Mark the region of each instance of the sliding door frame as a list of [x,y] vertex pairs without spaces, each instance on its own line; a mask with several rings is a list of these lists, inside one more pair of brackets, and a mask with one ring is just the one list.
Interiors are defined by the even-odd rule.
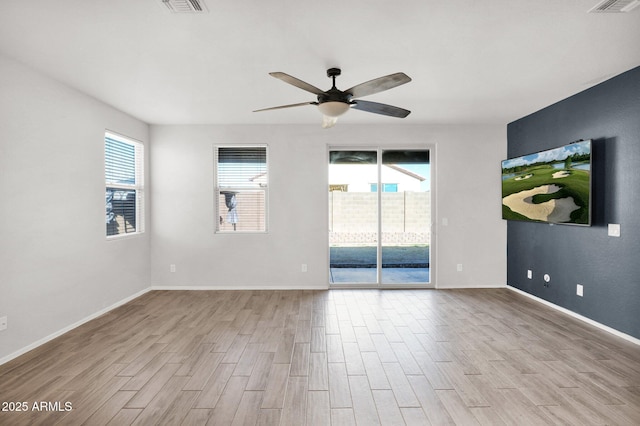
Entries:
[[[432,144],[400,144],[396,145],[390,144],[382,144],[378,145],[327,145],[326,158],[326,164],[330,165],[330,151],[375,151],[377,155],[377,178],[378,182],[377,201],[378,216],[377,231],[378,235],[376,255],[377,259],[376,276],[376,283],[331,283],[331,256],[330,252],[331,246],[330,238],[329,219],[327,214],[327,262],[326,266],[329,288],[334,289],[366,288],[375,289],[430,289],[437,288],[436,281],[437,234],[436,229],[437,220],[436,189],[437,185],[436,160],[436,147]],[[381,282],[382,268],[382,190],[382,152],[394,150],[406,150],[429,151],[430,179],[430,211],[429,268],[429,283],[400,283],[386,284]],[[329,188],[329,174],[327,166],[326,187]],[[327,213],[328,209],[328,194],[327,196]]]

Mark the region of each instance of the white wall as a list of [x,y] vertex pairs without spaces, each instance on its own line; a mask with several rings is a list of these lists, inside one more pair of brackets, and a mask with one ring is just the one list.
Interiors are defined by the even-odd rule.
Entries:
[[[434,256],[436,275],[434,280],[439,288],[504,286],[506,282],[506,224],[501,220],[500,161],[506,157],[506,136],[504,126],[483,126],[353,125],[343,122],[330,130],[313,125],[267,125],[151,126],[152,164],[151,284],[161,287],[262,288],[328,288],[327,211],[327,146],[365,146],[432,147],[437,178],[431,182],[435,187],[435,251]],[[270,157],[269,232],[265,234],[214,234],[213,163],[213,146],[217,143],[268,143]],[[301,272],[301,263],[308,264],[308,273]],[[457,273],[456,264],[463,264],[463,270]],[[170,264],[176,264],[176,272],[170,272]],[[448,226],[441,225],[446,217]]]
[[53,335],[149,287],[149,235],[108,242],[105,237],[104,174],[104,132],[107,128],[146,142],[148,138],[148,126],[112,108],[17,63],[0,55],[0,197],[0,315],[8,315],[8,329],[0,332],[0,363]]
[[[437,187],[436,225],[438,280],[438,288],[497,287],[506,286],[506,242],[507,224],[502,220],[501,181],[500,161],[506,158],[506,129],[502,126],[458,126],[435,136],[438,140]],[[457,264],[462,264],[462,271],[457,271]]]

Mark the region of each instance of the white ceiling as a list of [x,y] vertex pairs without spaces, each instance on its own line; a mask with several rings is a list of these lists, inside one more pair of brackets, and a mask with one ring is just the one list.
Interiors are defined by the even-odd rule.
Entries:
[[312,106],[257,113],[253,109],[316,100],[313,95],[268,76],[269,71],[282,71],[324,89],[331,87],[325,69],[336,66],[343,69],[336,85],[341,89],[400,70],[414,79],[411,83],[365,98],[410,109],[413,113],[404,120],[351,110],[341,121],[351,123],[417,124],[422,123],[508,123],[594,85],[606,79],[640,65],[640,8],[622,14],[595,14],[587,13],[599,0],[453,0],[441,1],[419,0],[278,0],[205,0],[209,14],[170,14],[159,0],[1,0],[0,5],[0,52],[151,124],[258,123],[320,123],[320,113]]

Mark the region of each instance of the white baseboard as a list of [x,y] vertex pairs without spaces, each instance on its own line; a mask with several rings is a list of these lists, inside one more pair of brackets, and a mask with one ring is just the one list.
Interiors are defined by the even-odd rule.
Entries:
[[466,289],[464,290],[473,289],[490,289],[505,288],[508,286],[505,284],[487,284],[479,286],[446,286],[438,285],[436,284],[435,288],[439,290],[447,290]]
[[224,285],[226,286],[151,286],[149,290],[192,290],[201,291],[205,290],[210,291],[219,291],[236,290],[240,291],[247,290],[292,290],[327,290],[329,286],[302,286],[293,288],[286,286],[277,286],[270,285],[266,286]]
[[511,286],[507,286],[507,288],[515,292],[530,298],[536,301],[575,318],[603,330],[637,345],[640,345],[640,340],[634,337],[615,329],[583,316],[572,311],[555,304],[533,295]]
[[84,318],[77,322],[72,324],[45,337],[40,339],[29,345],[20,349],[19,350],[0,359],[0,365],[10,361],[15,358],[28,352],[56,338],[110,311],[135,299],[150,291],[150,288],[146,288],[133,295],[119,301],[95,313]]

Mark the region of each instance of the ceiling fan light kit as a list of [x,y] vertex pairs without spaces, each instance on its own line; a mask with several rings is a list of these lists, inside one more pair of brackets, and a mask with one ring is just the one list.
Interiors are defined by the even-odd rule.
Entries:
[[336,101],[328,101],[330,102],[325,102],[318,105],[318,109],[325,115],[331,117],[338,117],[346,112],[350,108],[350,104],[344,102]]
[[328,102],[319,103],[318,108],[323,115],[323,119],[322,128],[328,128],[333,127],[337,122],[338,117],[342,115],[347,112],[350,108],[350,104],[345,102],[337,101],[326,101]]
[[378,114],[399,118],[404,118],[410,114],[409,110],[390,105],[356,99],[353,99],[381,92],[412,81],[405,73],[395,73],[360,84],[344,91],[337,89],[335,83],[336,77],[342,73],[339,68],[329,68],[326,75],[332,79],[333,85],[328,91],[323,91],[312,85],[282,72],[273,72],[269,74],[287,83],[316,95],[318,100],[314,102],[305,102],[261,109],[255,112],[309,105],[317,105],[323,116],[322,128],[329,128],[335,125],[339,116],[343,115],[351,108]]

